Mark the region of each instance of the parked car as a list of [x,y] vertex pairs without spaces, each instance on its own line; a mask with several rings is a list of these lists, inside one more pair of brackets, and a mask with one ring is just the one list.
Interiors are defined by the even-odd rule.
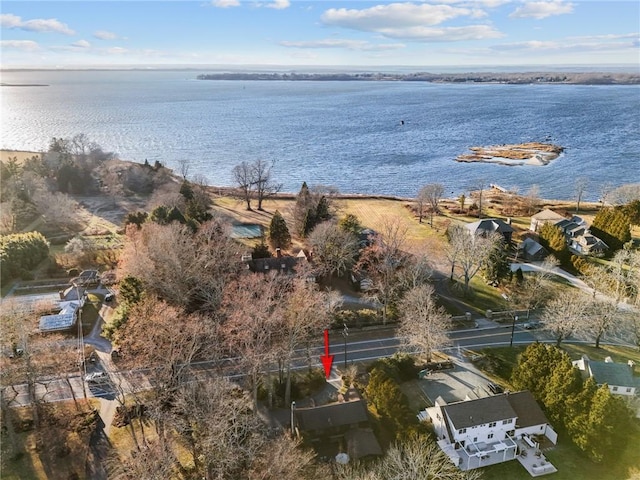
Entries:
[[104,301],[105,303],[109,303],[113,301],[115,299],[115,295],[112,293],[107,293],[104,297]]
[[490,391],[494,394],[499,394],[504,392],[504,391],[503,387],[495,383],[491,382],[490,381],[487,385]]
[[88,383],[92,383],[97,384],[106,383],[109,381],[109,377],[107,373],[105,372],[94,372],[87,374],[85,377],[85,381]]

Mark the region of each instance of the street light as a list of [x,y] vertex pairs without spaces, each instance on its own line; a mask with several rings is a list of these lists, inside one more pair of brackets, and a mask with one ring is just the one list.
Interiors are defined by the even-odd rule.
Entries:
[[348,328],[345,322],[343,325],[343,329],[342,334],[344,338],[344,367],[346,371],[347,365],[347,346]]
[[512,347],[514,338],[515,325],[518,320],[518,315],[514,315],[514,312],[508,307],[510,307],[509,302],[509,298],[504,292],[500,295],[505,299],[507,311],[508,311],[510,316],[512,316],[511,336],[510,339],[510,347]]

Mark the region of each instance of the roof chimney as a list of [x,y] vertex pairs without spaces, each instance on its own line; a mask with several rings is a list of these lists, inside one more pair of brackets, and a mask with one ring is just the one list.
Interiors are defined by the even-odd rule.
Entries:
[[281,250],[280,248],[276,248],[276,256],[277,258],[281,258],[282,254],[281,255]]

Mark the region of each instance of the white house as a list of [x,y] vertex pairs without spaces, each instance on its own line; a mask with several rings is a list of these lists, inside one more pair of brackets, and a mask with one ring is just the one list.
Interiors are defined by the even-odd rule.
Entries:
[[587,355],[583,355],[580,360],[572,361],[573,365],[590,377],[594,378],[595,382],[599,385],[607,384],[611,394],[630,396],[636,395],[640,388],[640,382],[633,374],[633,361],[626,364],[614,363],[610,357],[607,357],[604,362],[590,360]]
[[426,414],[431,420],[438,439],[438,445],[461,470],[468,470],[512,460],[521,457],[526,457],[526,451],[532,451],[531,458],[537,455],[536,474],[546,474],[557,470],[545,460],[538,448],[539,444],[545,436],[553,445],[557,442],[557,435],[529,391],[501,394],[488,397],[468,400],[448,404],[438,397],[434,407],[426,408]]
[[549,209],[545,209],[540,212],[532,216],[529,229],[534,232],[539,232],[541,226],[547,223],[555,224],[565,219],[563,216]]

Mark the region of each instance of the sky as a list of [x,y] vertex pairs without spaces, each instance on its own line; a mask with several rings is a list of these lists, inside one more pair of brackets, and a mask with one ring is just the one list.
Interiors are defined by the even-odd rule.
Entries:
[[329,66],[347,67],[392,66],[422,67],[435,66],[507,66],[630,65],[633,71],[640,71],[640,1],[624,1],[566,0],[516,1],[508,0],[418,0],[398,1],[338,0],[220,0],[198,1],[23,1],[0,1],[0,67],[40,68],[122,66],[198,66],[202,65]]

